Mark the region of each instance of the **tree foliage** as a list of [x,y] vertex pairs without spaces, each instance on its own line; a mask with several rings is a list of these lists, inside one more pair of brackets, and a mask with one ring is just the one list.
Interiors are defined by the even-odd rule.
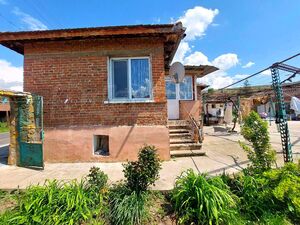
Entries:
[[270,144],[270,139],[269,135],[267,122],[262,120],[256,112],[252,111],[244,120],[244,124],[242,125],[241,132],[243,136],[246,140],[250,142],[251,146],[247,145],[246,143],[240,142],[241,147],[248,153],[248,157],[252,164],[249,169],[255,172],[262,172],[270,169],[275,162],[275,152],[272,148]]

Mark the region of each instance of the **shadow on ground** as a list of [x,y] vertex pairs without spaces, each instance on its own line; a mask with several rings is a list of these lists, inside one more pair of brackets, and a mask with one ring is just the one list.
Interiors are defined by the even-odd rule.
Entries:
[[8,156],[9,146],[3,146],[5,147],[1,147],[0,150],[0,166],[7,165]]

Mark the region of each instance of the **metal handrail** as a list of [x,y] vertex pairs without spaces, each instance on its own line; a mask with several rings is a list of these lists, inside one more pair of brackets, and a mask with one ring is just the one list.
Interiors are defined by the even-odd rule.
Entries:
[[[203,135],[201,127],[201,125],[199,126],[195,118],[191,115],[189,111],[188,112],[184,105],[183,104],[183,107],[185,111],[188,115],[191,122],[191,125],[196,129],[198,136],[197,141],[198,143],[202,143],[203,139]],[[195,141],[195,134],[196,133],[192,132],[192,137]]]

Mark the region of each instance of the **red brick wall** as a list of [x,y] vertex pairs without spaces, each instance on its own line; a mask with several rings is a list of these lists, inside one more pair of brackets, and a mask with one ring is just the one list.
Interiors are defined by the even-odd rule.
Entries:
[[[167,107],[165,93],[164,62],[163,40],[159,39],[141,39],[88,40],[70,41],[29,43],[25,45],[24,62],[24,91],[27,91],[38,94],[44,97],[44,123],[45,127],[49,127],[81,125],[165,125],[167,122]],[[108,99],[107,81],[108,77],[107,64],[108,57],[120,57],[123,56],[150,56],[151,60],[154,103],[103,104]],[[68,103],[64,103],[67,98]]]

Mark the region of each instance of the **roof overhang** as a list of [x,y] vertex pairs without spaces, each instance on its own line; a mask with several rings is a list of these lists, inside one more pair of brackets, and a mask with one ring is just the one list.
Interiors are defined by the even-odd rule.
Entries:
[[207,65],[193,66],[189,65],[185,65],[185,74],[188,75],[194,75],[198,77],[196,78],[200,78],[205,76],[209,74],[218,70],[219,70],[218,68],[213,66]]
[[[220,69],[218,68],[213,66],[207,65],[192,66],[190,65],[184,65],[185,71],[185,75],[188,75],[197,76],[197,78],[200,78],[205,76],[209,74],[218,70]],[[167,67],[165,73],[166,76],[169,76],[169,68],[171,67]]]
[[21,54],[24,54],[24,44],[41,41],[76,40],[102,38],[124,38],[147,37],[160,37],[164,38],[165,47],[164,51],[165,59],[165,67],[168,67],[174,56],[180,42],[185,35],[185,29],[180,21],[179,23],[173,24],[145,25],[114,26],[86,28],[66,29],[54,30],[32,31],[10,32],[0,32],[0,44]]

